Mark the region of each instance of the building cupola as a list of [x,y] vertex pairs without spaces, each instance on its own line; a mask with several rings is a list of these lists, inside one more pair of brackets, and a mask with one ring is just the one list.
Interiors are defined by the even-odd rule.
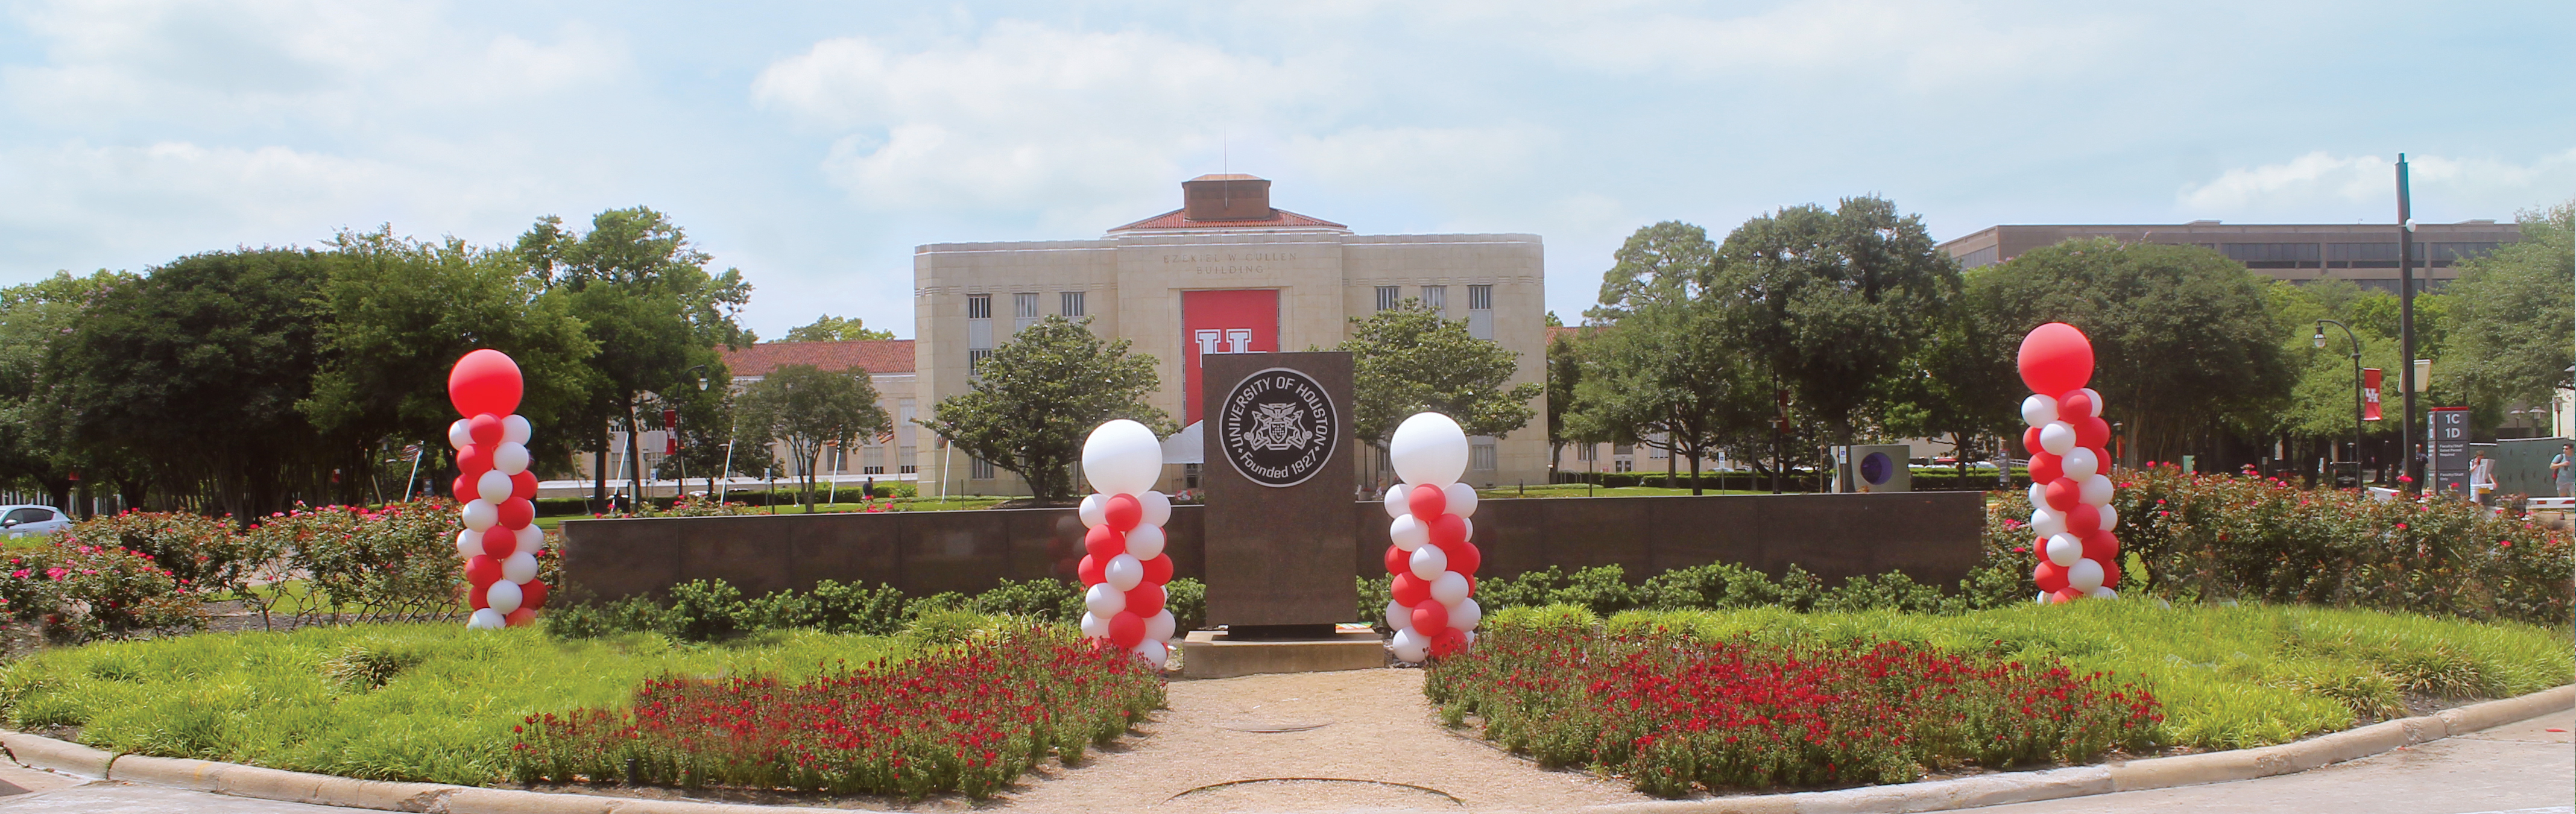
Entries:
[[1185,218],[1189,221],[1249,221],[1268,220],[1276,217],[1269,197],[1270,181],[1246,174],[1208,174],[1183,182]]

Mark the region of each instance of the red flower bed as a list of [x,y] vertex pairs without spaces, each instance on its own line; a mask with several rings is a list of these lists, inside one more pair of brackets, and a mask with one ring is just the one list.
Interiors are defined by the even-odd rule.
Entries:
[[1999,768],[2053,760],[2074,763],[2093,759],[2115,744],[2145,749],[2163,715],[2151,692],[2097,674],[2081,675],[1882,642],[1823,647],[1778,646],[1742,640],[1702,641],[1669,632],[1604,636],[1580,625],[1494,629],[1467,652],[1433,664],[1425,692],[1452,711],[1481,715],[1488,737],[1551,766],[1580,765],[1624,775],[1641,791],[1668,797],[1725,789],[1911,782],[1930,771],[1969,765]]
[[1165,700],[1160,676],[1131,654],[1090,644],[1058,631],[1025,627],[925,657],[840,670],[791,686],[771,676],[702,681],[666,676],[641,685],[626,710],[587,709],[527,718],[511,754],[514,775],[527,782],[635,782],[696,788],[709,786],[922,796],[954,790],[985,798],[1055,751],[1068,762],[1078,761],[1087,743],[1107,743]]

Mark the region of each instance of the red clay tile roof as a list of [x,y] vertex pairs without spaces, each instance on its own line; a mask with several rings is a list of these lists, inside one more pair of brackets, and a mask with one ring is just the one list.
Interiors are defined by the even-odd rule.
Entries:
[[874,374],[912,373],[915,369],[914,340],[878,340],[813,342],[779,342],[761,343],[724,353],[724,362],[731,375],[737,377],[762,377],[784,364],[809,364],[829,372],[859,368]]
[[1195,221],[1186,218],[1184,208],[1110,229],[1110,233],[1134,230],[1266,228],[1319,228],[1348,229],[1345,225],[1274,208],[1273,218],[1259,220]]

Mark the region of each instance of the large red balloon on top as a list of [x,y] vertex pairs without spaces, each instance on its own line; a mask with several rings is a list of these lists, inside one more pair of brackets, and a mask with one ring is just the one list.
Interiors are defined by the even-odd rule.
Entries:
[[2085,386],[2093,373],[2095,360],[2089,341],[2080,330],[2068,324],[2053,322],[2039,326],[2026,336],[2019,349],[2018,368],[2023,381],[2034,392],[2056,397]]
[[496,416],[506,416],[514,413],[523,396],[523,378],[518,366],[504,353],[490,349],[478,349],[463,356],[451,370],[448,385],[452,404],[463,416],[474,416],[487,413]]

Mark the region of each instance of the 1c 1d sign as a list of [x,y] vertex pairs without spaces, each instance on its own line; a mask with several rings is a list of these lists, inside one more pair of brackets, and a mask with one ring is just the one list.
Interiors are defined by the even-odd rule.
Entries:
[[1270,368],[1250,374],[1227,392],[1215,424],[1227,461],[1248,480],[1268,487],[1287,487],[1302,483],[1320,471],[1331,459],[1341,433],[1333,404],[1321,385],[1301,371],[1286,368]]

